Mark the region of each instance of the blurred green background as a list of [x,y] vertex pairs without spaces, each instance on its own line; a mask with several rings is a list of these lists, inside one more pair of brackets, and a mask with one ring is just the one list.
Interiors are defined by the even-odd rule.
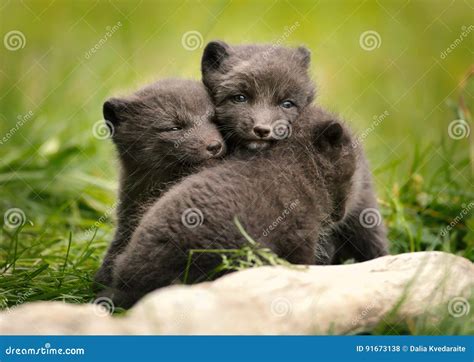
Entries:
[[[102,119],[101,105],[108,96],[130,92],[149,82],[166,77],[200,78],[200,59],[203,47],[210,40],[221,39],[231,43],[265,42],[291,46],[305,45],[312,50],[312,73],[319,89],[317,102],[345,118],[361,138],[371,162],[380,199],[392,241],[392,252],[439,249],[454,252],[473,259],[474,221],[470,204],[474,199],[471,123],[473,85],[468,76],[472,66],[474,45],[474,1],[325,1],[2,1],[0,8],[1,59],[0,80],[0,136],[11,134],[0,146],[0,210],[2,215],[12,208],[21,208],[27,221],[23,228],[3,227],[0,252],[5,265],[4,279],[32,274],[46,286],[25,299],[55,299],[82,300],[91,294],[85,287],[113,233],[112,219],[117,181],[117,164],[111,142],[94,136],[93,126]],[[450,138],[450,123],[461,118],[461,136]],[[8,44],[7,34],[12,31],[20,32],[19,44]],[[447,225],[467,209],[448,233],[443,233]],[[16,290],[6,297],[11,305],[19,295]],[[23,288],[29,288],[32,278],[25,277]],[[60,288],[53,282],[62,276]],[[84,286],[77,287],[79,277]]]

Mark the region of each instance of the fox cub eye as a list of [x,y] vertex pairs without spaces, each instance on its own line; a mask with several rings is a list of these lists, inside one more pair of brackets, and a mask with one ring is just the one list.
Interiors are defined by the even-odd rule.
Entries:
[[234,102],[239,103],[243,103],[247,101],[248,99],[245,95],[241,94],[240,94],[233,96],[232,99]]
[[284,108],[288,109],[296,106],[295,103],[290,100],[283,100],[285,101],[281,102],[280,106],[283,108]]
[[171,127],[165,130],[168,131],[177,131],[182,130],[182,127],[176,126],[175,127]]

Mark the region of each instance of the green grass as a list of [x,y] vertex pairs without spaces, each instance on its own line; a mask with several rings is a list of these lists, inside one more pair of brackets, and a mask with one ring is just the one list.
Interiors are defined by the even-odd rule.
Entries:
[[191,249],[189,252],[187,263],[183,279],[184,284],[188,282],[189,271],[194,258],[202,254],[216,254],[220,256],[222,260],[220,264],[213,270],[212,270],[204,277],[211,280],[222,273],[227,272],[239,271],[246,269],[264,266],[274,266],[279,265],[289,267],[295,267],[284,259],[280,258],[273,252],[269,249],[264,247],[254,240],[245,230],[237,218],[234,218],[234,222],[237,228],[244,237],[247,244],[239,249]]
[[[468,207],[474,200],[474,127],[472,122],[474,81],[467,76],[472,73],[472,33],[444,59],[439,56],[471,22],[469,2],[456,2],[450,5],[443,2],[384,2],[383,7],[374,1],[337,3],[328,1],[266,2],[146,2],[125,1],[118,3],[87,1],[71,3],[59,0],[54,3],[38,1],[7,2],[0,6],[0,36],[12,30],[20,30],[26,38],[25,47],[13,52],[0,45],[0,302],[3,308],[38,300],[61,300],[74,303],[93,301],[91,281],[114,230],[113,216],[117,187],[117,166],[111,141],[94,138],[93,127],[101,118],[101,105],[108,96],[129,91],[154,79],[170,76],[199,77],[200,49],[189,51],[183,48],[181,38],[186,31],[198,30],[205,41],[218,38],[233,42],[271,42],[282,37],[286,25],[300,24],[282,43],[290,45],[306,44],[312,51],[312,71],[319,86],[319,102],[325,107],[340,113],[360,135],[370,129],[363,141],[372,167],[385,221],[389,229],[392,253],[426,250],[443,250],[474,260],[474,208]],[[393,321],[376,329],[373,333],[430,333],[434,324],[421,317],[415,321]],[[378,31],[382,40],[380,48],[365,52],[359,45],[359,34],[370,29]],[[455,119],[465,119],[471,131],[470,137],[456,140],[449,136],[448,127]],[[446,318],[433,333],[472,333],[472,329],[457,328],[463,319]],[[10,209],[20,209],[25,216],[24,225],[18,228],[6,226],[3,217]],[[84,56],[118,20],[122,25],[89,59]],[[242,266],[242,259],[230,259],[228,267]],[[372,129],[374,116],[389,114]],[[454,221],[451,231],[445,232],[448,225]]]
[[[406,319],[401,318],[396,314],[397,308],[369,333],[376,335],[474,335],[474,324],[469,314],[461,313],[458,315],[450,315],[448,303],[444,305],[435,306],[428,312],[426,312],[414,318]],[[471,307],[474,302],[474,298],[465,299]]]

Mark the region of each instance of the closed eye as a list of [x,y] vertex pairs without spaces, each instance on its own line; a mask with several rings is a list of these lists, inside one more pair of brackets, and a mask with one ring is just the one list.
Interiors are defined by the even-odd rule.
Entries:
[[183,128],[179,126],[172,126],[174,127],[164,128],[166,129],[161,129],[160,132],[172,132],[182,130]]

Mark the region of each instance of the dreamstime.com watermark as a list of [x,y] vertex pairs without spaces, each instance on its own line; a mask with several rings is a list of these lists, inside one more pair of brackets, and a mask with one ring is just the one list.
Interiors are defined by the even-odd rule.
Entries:
[[115,306],[113,301],[110,298],[106,297],[98,297],[90,302],[94,307],[94,314],[95,314],[100,317],[104,317],[113,314],[115,310]]
[[369,127],[364,130],[361,134],[356,137],[352,144],[352,147],[355,148],[359,146],[375,129],[377,127],[385,120],[385,118],[389,116],[390,114],[386,109],[382,114],[373,117],[373,121]]
[[84,54],[85,59],[89,60],[95,53],[101,49],[114,34],[114,33],[122,27],[122,25],[121,21],[118,21],[117,23],[112,26],[108,26],[106,27],[106,31],[96,44],[87,51]]
[[188,51],[193,51],[202,48],[203,44],[203,37],[202,35],[199,31],[193,30],[189,31],[188,31],[183,34],[181,39],[181,43],[184,49]]
[[474,29],[474,25],[470,25],[468,26],[462,26],[461,28],[462,32],[460,33],[459,37],[454,40],[446,49],[441,52],[440,57],[440,58],[444,60],[447,56],[461,44],[464,40]]
[[297,30],[300,26],[300,24],[297,20],[296,22],[289,26],[284,27],[282,35],[277,38],[276,40],[272,41],[270,49],[264,52],[263,54],[263,58],[266,59],[272,57],[277,48],[285,44],[286,40],[290,37],[293,32]]
[[459,119],[451,122],[448,126],[448,133],[449,137],[455,140],[459,140],[464,138],[468,138],[470,134],[470,127],[468,123],[464,120],[463,119]]
[[9,346],[5,348],[5,355],[13,355],[11,356],[20,355],[85,355],[85,349],[76,347],[72,348],[59,348],[51,347],[51,345],[48,341],[44,346],[33,348],[27,348],[23,347],[19,348],[14,346]]
[[179,139],[174,142],[174,147],[177,148],[196,132],[198,128],[212,116],[213,112],[209,111],[203,115],[198,117],[191,128],[187,129],[184,133]]
[[372,208],[367,208],[363,210],[362,211],[359,216],[359,221],[361,225],[365,228],[373,228],[382,224],[382,217],[378,209]]
[[26,38],[24,34],[20,31],[18,30],[13,30],[8,32],[4,35],[4,36],[3,40],[5,48],[10,51],[16,51],[22,49],[26,46]]
[[190,229],[192,229],[198,227],[202,225],[204,221],[204,216],[202,212],[202,211],[197,208],[189,208],[185,210],[184,211],[181,216],[181,221],[184,226]]
[[9,313],[19,305],[20,305],[26,302],[29,297],[34,294],[34,290],[30,287],[28,290],[20,294],[13,305],[12,306],[8,306],[8,298],[4,297],[0,300],[0,307],[3,311]]
[[201,120],[196,123],[189,129],[185,131],[183,135],[177,140],[174,143],[174,148],[179,148],[181,145],[183,143],[196,132],[200,125],[202,125],[203,121]]
[[296,200],[291,202],[283,211],[269,226],[263,230],[262,236],[266,237],[267,236],[274,230],[278,227],[278,226],[291,212],[292,211],[299,205],[299,201],[297,198]]
[[460,213],[451,221],[449,225],[448,225],[441,231],[440,235],[444,237],[445,236],[460,222],[461,222],[464,217],[470,213],[470,212],[474,207],[474,202],[470,202],[467,206],[464,206]]
[[110,216],[114,211],[118,204],[116,201],[113,205],[109,206],[103,214],[102,214],[100,218],[95,221],[94,224],[85,231],[85,237],[88,241],[91,238],[95,231],[96,230],[106,221],[110,218]]
[[455,297],[450,300],[448,304],[448,311],[451,316],[455,318],[459,318],[465,316],[467,316],[470,312],[470,305],[469,301],[465,298],[461,297]]
[[376,306],[374,302],[372,302],[365,307],[360,314],[352,319],[351,323],[353,326],[357,326],[360,322],[366,318],[367,316],[375,307]]
[[17,117],[17,121],[13,127],[4,135],[0,138],[0,145],[2,145],[6,143],[18,132],[20,128],[24,125],[30,120],[31,120],[34,114],[31,110],[30,111],[23,115],[18,115]]
[[277,317],[284,317],[290,315],[292,311],[292,304],[290,300],[284,297],[279,297],[274,299],[273,299],[270,306],[271,313]]
[[366,51],[372,51],[380,47],[382,43],[382,39],[380,35],[377,31],[371,30],[367,30],[360,35],[359,40],[359,44],[362,49]]
[[105,120],[99,120],[94,123],[92,127],[92,133],[94,137],[100,140],[103,140],[111,138],[115,133],[115,128],[111,121]]
[[9,228],[14,229],[15,229],[22,226],[26,223],[26,216],[23,210],[19,208],[12,208],[7,210],[4,214],[4,225]]
[[271,133],[273,138],[279,140],[287,139],[287,138],[291,137],[292,132],[292,128],[290,123],[288,121],[284,120],[276,120],[271,126]]

